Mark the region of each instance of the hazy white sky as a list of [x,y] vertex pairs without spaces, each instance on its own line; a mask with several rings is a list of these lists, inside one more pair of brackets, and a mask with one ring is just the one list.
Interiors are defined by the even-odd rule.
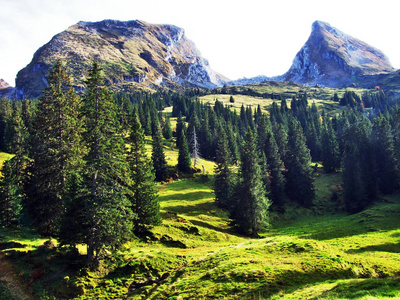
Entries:
[[188,0],[31,0],[0,0],[0,77],[14,86],[17,72],[30,62],[36,50],[50,40],[53,36],[80,21],[98,21],[106,19],[129,20],[142,20],[150,23],[171,24],[184,28],[187,37],[193,41],[214,70],[232,79],[262,75],[273,76],[282,74],[288,70],[294,57],[310,35],[312,23],[316,20],[325,21],[342,31],[368,43],[384,52],[389,58],[394,68],[400,68],[400,28],[398,0],[336,0],[332,1],[314,0],[202,0],[198,1]]

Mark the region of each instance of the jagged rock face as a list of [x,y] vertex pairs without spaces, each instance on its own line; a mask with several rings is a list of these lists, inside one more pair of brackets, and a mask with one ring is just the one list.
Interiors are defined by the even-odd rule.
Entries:
[[50,67],[60,58],[64,61],[68,70],[73,76],[74,84],[78,90],[83,88],[83,80],[93,60],[98,60],[105,72],[106,79],[113,89],[122,90],[161,86],[174,87],[179,85],[207,87],[211,88],[223,85],[224,80],[210,68],[208,61],[203,58],[193,42],[186,38],[183,29],[172,25],[154,25],[139,21],[123,21],[107,20],[99,22],[80,22],[53,37],[51,41],[40,48],[35,54],[31,63],[18,73],[14,95],[18,99],[30,97],[38,97],[47,83],[47,75]]
[[386,56],[379,50],[359,40],[347,35],[326,23],[319,21],[315,21],[312,26],[312,32],[309,38],[303,47],[297,54],[289,71],[278,78],[280,80],[297,82],[310,85],[319,85],[333,87],[343,87],[351,85],[355,83],[360,76],[372,75],[390,72],[394,70]]

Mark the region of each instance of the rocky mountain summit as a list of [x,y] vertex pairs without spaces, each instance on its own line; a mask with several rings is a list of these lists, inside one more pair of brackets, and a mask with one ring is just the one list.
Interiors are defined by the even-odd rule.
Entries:
[[284,81],[291,81],[311,85],[319,85],[333,87],[344,87],[356,84],[361,77],[386,73],[394,71],[387,57],[379,50],[359,40],[348,35],[324,22],[316,21],[312,25],[312,31],[310,36],[305,44],[297,54],[290,69],[277,79]]
[[79,90],[83,87],[83,81],[93,60],[98,61],[104,70],[107,82],[116,90],[125,90],[154,88],[158,86],[172,87],[187,86],[195,86],[211,88],[223,85],[224,77],[218,74],[211,69],[207,60],[203,58],[193,42],[186,38],[184,29],[171,25],[155,25],[140,21],[127,21],[105,20],[98,22],[79,22],[53,37],[49,42],[37,50],[30,64],[18,73],[16,81],[16,87],[13,93],[15,98],[20,99],[39,96],[47,83],[46,77],[49,69],[58,59],[62,59],[74,79],[73,85]]

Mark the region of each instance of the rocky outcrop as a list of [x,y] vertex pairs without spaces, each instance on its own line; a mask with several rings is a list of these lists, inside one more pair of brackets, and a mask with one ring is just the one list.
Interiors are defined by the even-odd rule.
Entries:
[[297,54],[290,69],[283,75],[276,78],[283,81],[292,81],[304,84],[313,85],[319,85],[333,87],[344,87],[356,84],[362,77],[392,72],[394,69],[385,55],[379,50],[363,42],[344,33],[324,22],[318,21],[313,23],[311,35],[305,44]]
[[53,37],[50,42],[41,47],[35,54],[30,64],[19,72],[17,76],[14,97],[20,99],[31,97],[38,97],[47,85],[47,75],[50,68],[58,59],[62,60],[73,77],[73,83],[77,90],[83,89],[83,82],[92,61],[95,60],[99,62],[104,70],[107,83],[111,84],[112,89],[119,90],[145,89],[160,86],[172,87],[187,86],[195,86],[212,88],[224,85],[224,78],[212,70],[207,60],[203,58],[193,42],[186,38],[184,29],[171,25],[158,25],[150,24],[140,21],[127,21],[105,20],[100,22],[79,22]]

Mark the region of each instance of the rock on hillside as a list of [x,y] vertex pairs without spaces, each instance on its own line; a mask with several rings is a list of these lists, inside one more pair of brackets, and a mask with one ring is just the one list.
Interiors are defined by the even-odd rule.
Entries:
[[67,68],[74,78],[74,84],[78,90],[83,87],[83,80],[92,61],[96,60],[101,64],[105,72],[106,80],[111,84],[113,89],[122,90],[153,88],[159,86],[175,87],[184,86],[195,86],[212,88],[223,85],[224,81],[223,77],[212,70],[207,60],[203,58],[193,42],[186,38],[184,29],[171,25],[158,25],[150,24],[140,21],[127,21],[105,20],[98,22],[79,22],[53,37],[49,42],[37,50],[30,64],[18,73],[14,97],[20,99],[31,97],[38,97],[47,83],[46,77],[49,69],[57,59],[62,59],[66,64]]
[[333,87],[345,87],[356,83],[360,77],[391,72],[394,70],[386,56],[379,50],[363,42],[344,33],[324,22],[318,21],[313,23],[311,35],[305,44],[297,54],[290,69],[284,75],[279,76],[279,80],[296,82],[311,85],[319,85]]

